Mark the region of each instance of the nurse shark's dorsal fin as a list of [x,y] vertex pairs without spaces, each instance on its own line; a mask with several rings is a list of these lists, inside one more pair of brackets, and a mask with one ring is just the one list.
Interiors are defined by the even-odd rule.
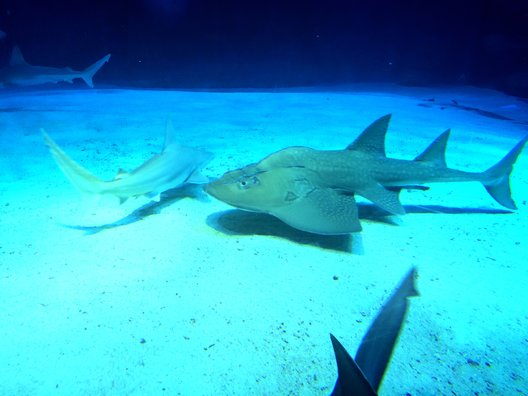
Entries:
[[15,46],[12,51],[10,60],[9,65],[10,66],[15,66],[28,65],[28,64],[25,60],[18,46]]
[[117,171],[115,178],[114,176],[114,180],[119,180],[124,178],[128,176],[129,176],[129,172],[128,172],[122,168],[119,168],[118,173]]
[[445,157],[447,143],[451,130],[449,129],[440,135],[419,155],[415,159],[415,161],[424,162],[437,167],[442,168],[447,168]]
[[165,134],[165,139],[162,152],[168,150],[166,149],[180,148],[182,145],[175,138],[175,132],[173,124],[171,118],[168,118],[166,123]]
[[346,149],[349,150],[360,151],[379,156],[386,157],[385,146],[385,137],[391,117],[391,113],[386,115],[381,117],[368,126],[355,141],[348,145]]

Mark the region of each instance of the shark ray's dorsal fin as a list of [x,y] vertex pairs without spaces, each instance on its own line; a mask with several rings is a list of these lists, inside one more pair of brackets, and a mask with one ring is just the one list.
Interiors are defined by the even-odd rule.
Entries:
[[27,65],[28,64],[25,60],[18,46],[15,46],[12,51],[10,60],[9,64],[10,66],[14,66]]
[[368,126],[355,141],[348,145],[346,149],[365,152],[385,157],[386,156],[385,149],[385,137],[391,117],[391,113],[381,117]]
[[442,168],[447,168],[447,166],[445,158],[445,154],[447,143],[451,131],[452,130],[448,129],[434,140],[422,153],[415,158],[415,161],[430,163],[432,165]]

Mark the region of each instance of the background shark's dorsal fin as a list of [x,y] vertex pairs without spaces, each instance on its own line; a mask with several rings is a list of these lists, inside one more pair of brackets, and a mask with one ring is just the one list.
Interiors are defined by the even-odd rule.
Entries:
[[422,153],[415,158],[415,161],[425,162],[429,163],[438,167],[446,168],[447,167],[445,158],[445,154],[447,143],[450,133],[450,129],[448,129],[434,140]]
[[381,117],[368,126],[353,143],[347,146],[346,150],[353,150],[366,152],[382,156],[386,156],[385,149],[385,137],[391,117],[391,113],[386,115]]
[[9,65],[12,66],[27,65],[27,63],[24,58],[18,46],[15,46],[12,51],[10,60]]

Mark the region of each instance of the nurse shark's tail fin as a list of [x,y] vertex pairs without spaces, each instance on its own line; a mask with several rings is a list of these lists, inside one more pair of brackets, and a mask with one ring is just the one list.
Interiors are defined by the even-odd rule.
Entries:
[[89,194],[101,194],[103,189],[104,182],[92,174],[86,169],[69,157],[53,140],[45,131],[44,129],[41,129],[45,142],[49,149],[55,161],[61,170],[66,176],[81,192]]
[[94,87],[92,79],[93,79],[93,77],[99,70],[104,64],[108,62],[112,54],[108,54],[81,72],[80,77],[81,78],[86,82],[86,84],[92,88]]

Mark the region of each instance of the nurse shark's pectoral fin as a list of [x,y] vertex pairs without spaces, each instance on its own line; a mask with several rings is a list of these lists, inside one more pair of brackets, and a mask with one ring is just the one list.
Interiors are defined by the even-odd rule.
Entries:
[[187,183],[196,184],[205,184],[210,182],[209,178],[201,173],[200,170],[195,170],[188,178],[186,181]]
[[353,195],[346,195],[329,188],[316,188],[303,196],[299,196],[292,192],[287,192],[285,205],[273,209],[269,212],[283,221],[293,227],[304,231],[321,234],[345,234],[361,231],[361,227],[358,217],[358,209]]

